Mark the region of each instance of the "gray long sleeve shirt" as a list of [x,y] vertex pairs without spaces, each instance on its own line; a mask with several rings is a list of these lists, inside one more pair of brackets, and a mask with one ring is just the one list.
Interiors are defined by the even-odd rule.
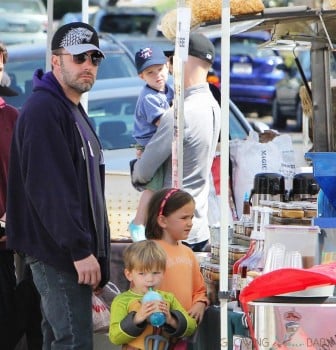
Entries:
[[[187,242],[192,244],[204,241],[209,239],[208,214],[208,199],[210,183],[210,174],[220,130],[220,108],[217,102],[214,98],[207,83],[196,85],[185,90],[184,109],[183,165],[183,189],[190,193],[194,198],[196,202],[196,208],[192,231],[191,231]],[[135,163],[132,178],[133,181],[139,183],[147,183],[151,179],[158,168],[164,164],[165,170],[164,187],[172,187],[172,150],[174,115],[173,110],[169,110],[161,119],[157,131],[151,139],[140,159]]]

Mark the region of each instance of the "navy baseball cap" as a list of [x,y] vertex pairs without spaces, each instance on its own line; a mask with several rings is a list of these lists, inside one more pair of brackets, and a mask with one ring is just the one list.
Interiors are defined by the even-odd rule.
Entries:
[[[213,44],[207,37],[202,34],[198,33],[191,33],[189,38],[189,42],[188,55],[196,57],[208,62],[212,64],[214,62],[215,54],[215,48]],[[174,50],[168,50],[163,53],[168,57],[173,56],[174,54]]]
[[158,64],[163,64],[167,63],[167,58],[164,54],[162,50],[154,47],[150,48],[148,47],[146,48],[140,49],[135,55],[135,61],[138,73],[139,74],[149,67]]

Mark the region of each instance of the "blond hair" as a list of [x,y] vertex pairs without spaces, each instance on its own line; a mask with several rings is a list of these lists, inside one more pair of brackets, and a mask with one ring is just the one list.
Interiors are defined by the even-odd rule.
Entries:
[[6,64],[8,59],[8,53],[5,45],[1,42],[0,43],[0,57],[2,57],[3,64]]
[[145,240],[130,244],[125,250],[123,255],[125,268],[129,271],[131,271],[135,269],[139,271],[144,271],[144,272],[156,270],[159,271],[165,271],[166,267],[166,254],[164,250],[157,244],[153,241],[149,240]]

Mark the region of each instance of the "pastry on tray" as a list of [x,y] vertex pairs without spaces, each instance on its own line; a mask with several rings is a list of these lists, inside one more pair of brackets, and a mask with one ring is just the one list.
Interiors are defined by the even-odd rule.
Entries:
[[[191,20],[190,29],[192,29],[203,23],[214,21],[220,21],[221,17],[222,4],[222,0],[187,0],[185,4],[191,8]],[[262,0],[230,0],[230,13],[234,16],[252,14],[256,14],[262,12],[265,8]],[[175,40],[176,34],[177,13],[177,9],[174,9],[167,12],[163,17],[161,21],[161,30],[164,36],[169,40]]]

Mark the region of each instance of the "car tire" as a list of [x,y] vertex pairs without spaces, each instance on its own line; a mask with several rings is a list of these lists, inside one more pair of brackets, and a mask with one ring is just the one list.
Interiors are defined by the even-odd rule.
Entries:
[[273,100],[272,107],[273,126],[273,128],[280,128],[282,129],[286,127],[287,121],[287,117],[282,114],[276,98]]

